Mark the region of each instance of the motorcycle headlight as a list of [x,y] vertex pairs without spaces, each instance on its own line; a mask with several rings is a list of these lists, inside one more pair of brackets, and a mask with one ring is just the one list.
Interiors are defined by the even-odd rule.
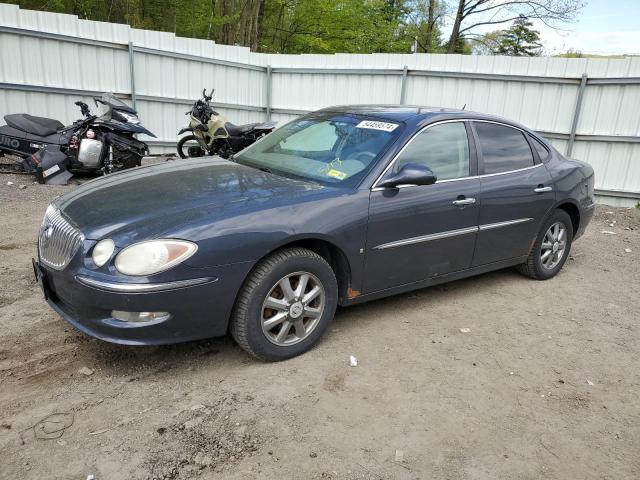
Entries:
[[128,123],[136,124],[140,123],[139,119],[137,115],[121,111],[118,111],[118,114],[124,118]]
[[111,257],[114,251],[115,247],[115,243],[110,239],[105,239],[100,241],[93,247],[92,254],[92,259],[96,266],[100,267],[104,265]]
[[115,267],[121,274],[136,276],[155,274],[168,269],[182,262],[192,256],[197,250],[197,245],[191,242],[180,240],[161,239],[142,242],[127,247],[118,254],[115,259]]

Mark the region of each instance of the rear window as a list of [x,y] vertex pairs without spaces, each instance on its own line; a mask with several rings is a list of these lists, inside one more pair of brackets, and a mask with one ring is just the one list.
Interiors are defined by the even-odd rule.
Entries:
[[483,174],[489,174],[505,172],[530,167],[534,165],[533,155],[530,147],[524,135],[520,130],[499,124],[480,122],[473,122],[478,136],[484,167]]

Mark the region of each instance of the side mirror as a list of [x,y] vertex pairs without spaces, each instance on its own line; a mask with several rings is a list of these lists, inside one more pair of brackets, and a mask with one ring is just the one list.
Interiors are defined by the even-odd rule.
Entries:
[[427,166],[415,163],[408,163],[403,165],[397,173],[388,175],[379,182],[378,181],[377,187],[388,188],[396,188],[401,185],[429,185],[434,184],[437,180],[435,173],[429,168]]

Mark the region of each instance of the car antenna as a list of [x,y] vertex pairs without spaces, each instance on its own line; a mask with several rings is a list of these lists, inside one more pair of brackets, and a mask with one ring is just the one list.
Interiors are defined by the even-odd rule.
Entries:
[[464,111],[466,107],[466,103],[465,103],[462,108],[463,112]]

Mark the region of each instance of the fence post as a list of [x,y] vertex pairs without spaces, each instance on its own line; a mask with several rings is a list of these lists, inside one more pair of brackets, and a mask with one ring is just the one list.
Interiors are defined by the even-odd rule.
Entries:
[[132,104],[134,109],[136,109],[136,97],[135,84],[134,61],[134,50],[132,42],[129,42],[128,45],[129,62],[130,72],[130,85]]
[[406,95],[406,88],[407,80],[408,68],[406,64],[403,68],[403,70],[401,84],[400,100],[400,104],[404,104],[405,103]]
[[581,110],[584,93],[586,87],[587,81],[587,74],[583,73],[581,78],[581,82],[579,88],[573,117],[572,122],[570,134],[566,150],[566,156],[569,157],[572,155],[573,148],[575,141],[576,132],[580,114]]
[[267,121],[271,121],[272,97],[272,69],[271,65],[267,65],[266,76],[265,83],[266,81],[266,113]]

